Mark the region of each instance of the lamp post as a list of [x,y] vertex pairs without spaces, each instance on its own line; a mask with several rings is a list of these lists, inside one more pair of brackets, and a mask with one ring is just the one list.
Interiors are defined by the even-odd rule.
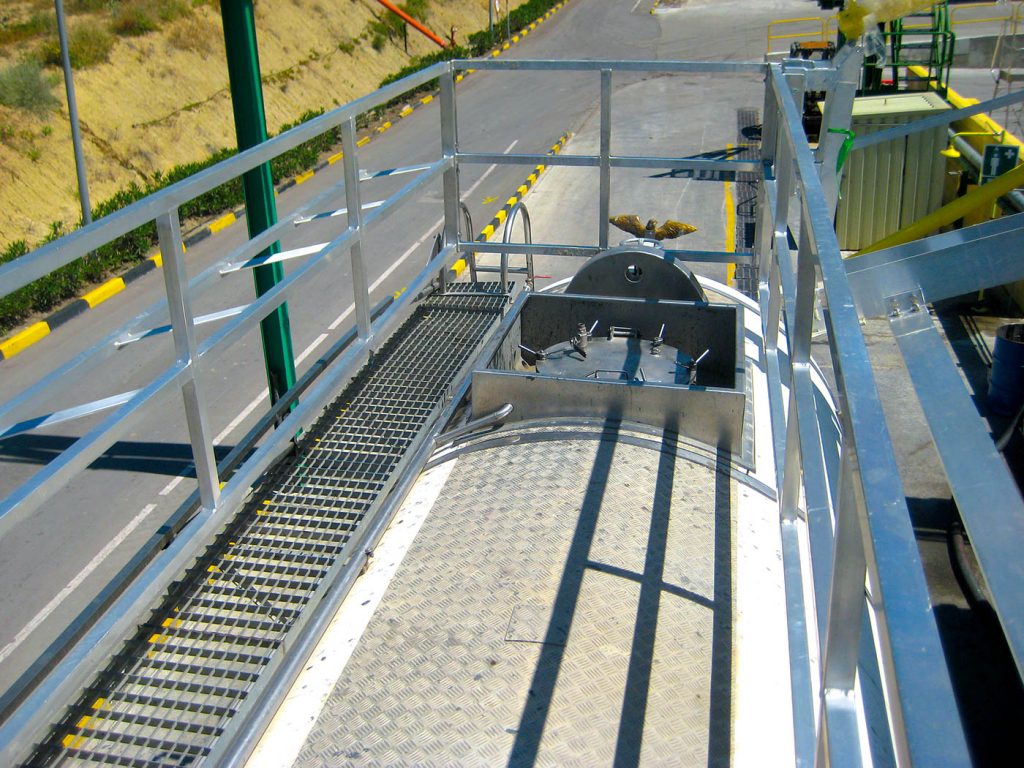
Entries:
[[55,0],[55,8],[59,41],[68,105],[69,117],[71,128],[83,225],[88,225],[92,221],[85,162],[81,141],[76,99],[70,62],[63,4],[63,0]]

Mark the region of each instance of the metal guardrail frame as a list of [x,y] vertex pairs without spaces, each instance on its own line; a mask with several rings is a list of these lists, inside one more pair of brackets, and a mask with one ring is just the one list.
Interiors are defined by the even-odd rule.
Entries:
[[[1001,22],[1015,22],[1019,19],[1021,11],[1021,2],[984,2],[952,5],[949,9],[951,28],[955,30],[956,26],[966,26],[974,24]],[[992,14],[976,18],[973,13],[983,9],[992,9]],[[996,9],[1004,9],[1001,13]]]
[[[787,598],[790,613],[792,678],[798,764],[860,765],[866,762],[857,711],[862,621],[866,609],[885,696],[892,751],[898,764],[963,765],[970,761],[877,388],[833,225],[836,179],[835,165],[824,160],[829,151],[812,153],[801,126],[801,104],[813,72],[789,62],[772,66],[767,85],[763,138],[766,178],[761,191],[757,232],[760,296],[777,467],[779,475]],[[841,466],[835,487],[821,466],[822,446],[809,376],[810,346],[819,280],[823,285],[825,322],[838,391],[842,437]],[[831,96],[851,100],[860,57],[839,57]],[[818,616],[818,646],[797,629],[811,602]],[[805,526],[809,542],[811,574],[799,574],[798,541]],[[787,329],[786,347],[780,345],[779,323]],[[813,676],[809,661],[817,655],[819,675]],[[804,594],[802,577],[810,579],[811,594]],[[797,249],[791,250],[790,233],[796,235]]]
[[[199,287],[186,281],[178,209],[181,204],[336,126],[342,127],[347,196],[358,198],[358,148],[354,139],[354,121],[358,115],[432,79],[453,80],[452,68],[441,63],[302,125],[106,217],[14,261],[0,267],[0,295],[5,295],[56,269],[82,257],[99,246],[153,220],[157,223],[171,323],[175,340],[176,362],[136,395],[0,503],[0,537],[31,514],[78,472],[83,470],[176,387],[181,387],[205,511],[237,506],[246,488],[265,466],[254,472],[241,472],[222,490],[227,500],[218,504],[219,488],[201,393],[196,389],[197,369],[206,355],[232,345],[290,297],[294,297],[325,265],[327,257],[345,247],[352,249],[354,281],[360,339],[348,355],[352,369],[372,349],[365,278],[358,249],[366,227],[392,212],[397,203],[439,175],[454,175],[454,152],[451,146],[440,160],[408,183],[380,207],[365,216],[358,210],[342,233],[274,289],[250,305],[203,343],[197,344],[189,297]],[[0,419],[15,421],[43,397],[53,385],[85,363],[82,354],[0,408]],[[290,219],[283,220],[229,255],[228,263],[255,255],[275,241]],[[442,86],[442,122],[454,126],[454,86],[449,91]],[[394,327],[395,312],[408,300],[399,302],[380,319],[380,326]],[[108,356],[114,339],[124,334],[122,329],[100,344]],[[450,245],[443,258],[454,261],[454,249]],[[204,272],[203,282],[209,282],[216,269]],[[287,440],[283,435],[274,443],[279,450]],[[159,311],[147,312],[144,323]]]
[[[893,748],[898,761],[926,765],[966,764],[966,750],[895,461],[851,291],[831,221],[838,190],[835,166],[842,138],[826,129],[848,125],[860,59],[848,49],[833,62],[789,61],[781,65],[705,62],[460,60],[439,64],[311,121],[0,268],[2,296],[151,220],[158,223],[176,354],[175,363],[0,506],[0,536],[33,510],[176,388],[181,388],[198,470],[203,508],[114,606],[147,606],[190,560],[300,427],[306,426],[406,313],[414,297],[465,249],[503,253],[550,253],[588,256],[606,245],[610,170],[616,167],[762,171],[755,255],[759,262],[761,308],[777,474],[789,624],[795,740],[798,763],[862,764],[856,682],[864,610],[872,617]],[[344,232],[201,344],[196,341],[189,295],[217,271],[217,264],[190,284],[186,281],[177,206],[336,125],[343,131],[346,203],[355,214]],[[220,491],[196,371],[210,352],[231,345],[321,271],[328,255],[350,248],[357,301],[357,339]],[[615,72],[767,73],[761,162],[611,156],[611,80]],[[591,71],[600,74],[601,153],[595,156],[470,153],[458,152],[454,73],[468,69],[517,71]],[[459,163],[539,164],[599,168],[598,246],[482,244],[460,238]],[[363,217],[358,192],[358,148],[354,140],[355,116],[435,77],[440,79],[442,156],[377,209]],[[371,323],[359,250],[363,230],[439,175],[443,181],[445,218],[442,250],[380,319]],[[810,346],[819,277],[828,303],[824,315],[837,378],[843,439],[841,475],[833,478],[824,464],[811,378]],[[89,669],[80,674],[52,675],[2,727],[3,736],[31,732],[54,701],[68,700]],[[135,616],[123,610],[110,610],[89,635],[104,642],[77,646],[57,670],[84,668],[135,623]],[[804,90],[827,90],[821,144],[812,153],[800,123]],[[286,219],[228,255],[231,264],[263,250],[292,219]],[[0,419],[22,412],[34,399],[25,396],[0,407]],[[729,261],[727,254],[674,251],[677,257]],[[809,564],[800,552],[805,529],[812,555]],[[794,252],[789,245],[791,219],[799,241]],[[84,365],[82,354],[60,371]],[[43,380],[48,387],[61,375],[59,370]]]
[[[104,614],[79,615],[75,637],[84,636],[46,678],[27,694],[23,704],[0,727],[0,744],[5,755],[43,726],[54,701],[71,701],[96,665],[133,626],[138,612],[151,604],[244,499],[250,486],[271,466],[294,434],[313,420],[334,394],[364,365],[379,339],[385,338],[410,311],[412,301],[456,260],[462,247],[457,166],[460,161],[470,163],[593,165],[602,166],[602,212],[607,210],[611,167],[671,168],[680,167],[708,170],[754,169],[757,164],[684,158],[612,158],[609,149],[612,70],[721,73],[763,73],[763,66],[755,63],[552,61],[457,61],[438,64],[319,117],[70,234],[0,268],[0,295],[5,295],[146,223],[157,223],[168,301],[155,303],[146,312],[0,406],[0,419],[18,422],[44,403],[54,385],[69,375],[86,376],[117,351],[116,342],[169,317],[175,344],[175,361],[50,464],[0,502],[0,538],[27,517],[176,390],[181,391],[196,468],[201,509]],[[322,272],[331,254],[349,248],[353,268],[357,337],[332,369],[326,372],[221,489],[198,372],[207,357],[229,347]],[[454,74],[467,68],[513,70],[600,71],[605,139],[601,156],[566,158],[563,163],[548,156],[458,155]],[[272,227],[247,241],[191,281],[186,279],[178,206],[334,127],[341,127],[345,178]],[[441,156],[378,207],[364,215],[357,186],[360,177],[354,127],[356,116],[436,78],[440,83]],[[315,210],[343,190],[351,216],[347,228],[270,291],[240,311],[202,343],[197,341],[190,297],[220,278],[223,266],[246,261],[278,239],[282,230],[304,214]],[[369,318],[367,282],[360,251],[364,230],[440,175],[443,187],[445,215],[442,252],[409,284],[407,292],[371,324]],[[599,240],[607,242],[607,224]]]

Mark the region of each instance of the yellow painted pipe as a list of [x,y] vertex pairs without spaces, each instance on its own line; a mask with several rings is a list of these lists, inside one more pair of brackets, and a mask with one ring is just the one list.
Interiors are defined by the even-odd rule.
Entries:
[[1020,165],[913,223],[906,227],[859,251],[855,256],[899,245],[925,237],[941,227],[952,223],[974,210],[984,205],[993,203],[1001,197],[1020,186],[1024,186],[1024,165]]
[[[987,133],[993,135],[1002,135],[1002,144],[1018,146],[1024,148],[1024,143],[1014,136],[1001,125],[986,114],[982,113],[958,121],[953,124],[954,132],[978,132],[978,136],[966,138],[966,142],[980,153],[984,152],[984,145],[993,142],[984,140],[983,135]],[[955,110],[979,103],[977,99],[964,97],[951,88],[947,88],[946,99]],[[913,65],[908,67],[908,71],[922,79],[928,77],[928,70],[919,66]],[[933,78],[929,83],[929,88],[937,87],[937,81]]]

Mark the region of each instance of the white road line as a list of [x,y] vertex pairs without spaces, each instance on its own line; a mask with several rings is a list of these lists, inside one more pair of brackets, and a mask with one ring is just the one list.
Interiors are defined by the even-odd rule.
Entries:
[[328,326],[329,330],[335,330],[354,310],[354,305],[355,304],[351,305]]
[[159,493],[160,496],[167,496],[186,478],[187,473],[191,471],[192,466],[190,463],[186,468],[182,470],[182,474],[180,474],[170,481]]
[[260,403],[267,398],[268,394],[265,389],[262,394],[249,403],[214,439],[214,445],[220,445],[241,422],[245,420]]
[[43,623],[58,606],[92,573],[145,519],[156,507],[156,504],[148,504],[110,541],[91,560],[42,610],[34,616],[30,622],[21,629],[11,642],[0,651],[0,662],[7,658],[39,625]]
[[641,0],[636,0],[635,5],[631,8],[630,12],[631,14],[636,11],[637,7],[638,7]]
[[[156,504],[148,504],[87,564],[85,568],[30,621],[0,653],[0,663],[13,652],[88,576],[155,508]],[[419,246],[423,244],[444,221],[443,217],[426,231],[423,236],[384,272],[370,287],[370,291],[376,290]],[[215,445],[220,444],[268,396],[265,390],[248,404],[213,441]],[[183,481],[192,468],[190,464],[182,473],[174,478],[159,492],[159,496],[167,496]],[[300,355],[296,362],[300,363],[329,337],[322,333]],[[493,164],[489,166],[475,183],[464,194],[468,198],[497,166]],[[333,331],[355,308],[351,304],[328,328]],[[508,154],[517,144],[518,139],[509,145],[503,154]]]
[[328,334],[324,333],[318,336],[295,360],[295,365],[300,365],[322,342],[328,338]]

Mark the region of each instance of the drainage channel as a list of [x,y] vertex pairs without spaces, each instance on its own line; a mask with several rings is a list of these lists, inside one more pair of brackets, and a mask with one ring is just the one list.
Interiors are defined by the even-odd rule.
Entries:
[[199,766],[235,718],[255,706],[261,679],[279,664],[289,642],[330,581],[348,540],[369,509],[393,487],[409,448],[430,425],[448,398],[455,379],[500,317],[507,298],[497,292],[497,283],[452,285],[450,292],[426,299],[303,436],[295,456],[271,470],[246,504],[181,579],[173,584],[150,616],[37,747],[25,765]]

